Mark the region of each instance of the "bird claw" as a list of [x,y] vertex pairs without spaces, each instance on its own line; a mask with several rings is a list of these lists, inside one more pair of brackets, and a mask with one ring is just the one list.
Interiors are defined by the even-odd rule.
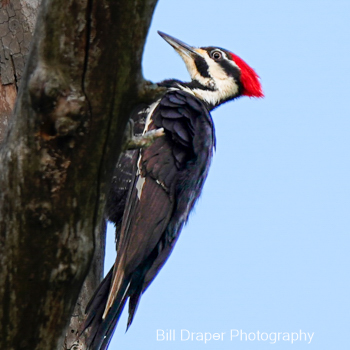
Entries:
[[151,145],[156,139],[165,135],[164,130],[164,128],[161,128],[154,130],[149,131],[139,136],[135,136],[133,133],[133,122],[131,119],[131,121],[128,125],[126,132],[130,134],[127,140],[125,148],[126,150],[130,150],[147,147]]

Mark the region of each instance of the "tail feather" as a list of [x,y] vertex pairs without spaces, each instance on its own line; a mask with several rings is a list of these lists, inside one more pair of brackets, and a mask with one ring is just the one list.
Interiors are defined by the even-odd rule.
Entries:
[[109,291],[112,280],[113,272],[113,266],[107,275],[100,284],[92,297],[86,307],[85,312],[88,315],[82,327],[80,334],[82,333],[95,322],[102,317],[105,305],[107,301]]
[[129,313],[126,331],[127,331],[132,323],[134,316],[137,310],[142,292],[142,284],[140,284],[140,286],[134,293],[130,295],[129,302]]
[[87,313],[87,317],[81,329],[80,336],[86,329],[90,328],[87,334],[86,342],[88,350],[106,350],[114,332],[114,330],[122,312],[128,297],[128,281],[124,280],[118,292],[113,304],[104,319],[103,316],[109,295],[111,285],[113,276],[113,267],[101,283],[88,304],[85,311]]
[[[149,269],[150,262],[148,261],[140,266],[131,274],[125,275],[123,270],[115,271],[113,266],[100,285],[86,308],[87,317],[82,331],[90,327],[86,341],[88,350],[106,350],[109,344],[127,300],[129,297],[129,314],[126,331],[128,330],[132,322],[138,307],[141,296],[144,290],[145,275]],[[154,260],[150,259],[151,263]]]
[[107,349],[117,325],[118,322],[125,305],[128,296],[124,296],[124,297],[118,305],[116,304],[113,305],[105,319],[100,319],[101,322],[95,334],[94,339],[91,339],[91,344],[90,342],[87,349],[96,350],[105,350]]
[[87,328],[91,328],[88,335],[87,340],[88,343],[91,343],[91,339],[95,337],[96,332],[100,325],[105,305],[107,301],[109,291],[112,279],[113,273],[113,267],[107,275],[100,284],[92,297],[86,307],[85,312],[87,316],[79,331],[79,336],[81,336]]

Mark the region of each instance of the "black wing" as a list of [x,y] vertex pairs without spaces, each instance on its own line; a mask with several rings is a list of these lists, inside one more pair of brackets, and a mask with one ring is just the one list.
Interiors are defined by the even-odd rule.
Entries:
[[200,193],[207,174],[215,142],[213,125],[210,115],[205,107],[199,100],[189,93],[177,90],[169,92],[163,97],[154,110],[146,125],[147,131],[163,127],[165,131],[165,136],[157,139],[148,148],[138,151],[137,158],[137,169],[131,181],[131,187],[127,199],[117,246],[117,258],[113,272],[108,275],[109,282],[101,286],[101,292],[107,289],[106,284],[110,285],[109,294],[103,317],[97,329],[92,332],[91,349],[106,349],[127,299],[130,298],[128,327],[131,323],[141,295],[154,278],[169,256],[179,235],[180,231]]
[[[119,233],[125,206],[131,182],[133,178],[136,164],[136,155],[137,151],[133,150],[130,150],[122,153],[117,163],[115,168],[109,193],[106,202],[105,215],[106,219],[114,223],[116,227],[116,240],[118,240]],[[135,134],[142,134],[144,128],[148,110],[147,105],[139,105],[131,114],[131,118],[133,122]]]
[[[115,224],[115,238],[117,242],[119,238],[122,220],[125,207],[131,183],[134,176],[134,170],[136,166],[136,158],[138,151],[130,150],[121,154],[114,170],[113,176],[109,193],[107,198],[105,211],[104,215],[105,219]],[[108,297],[113,274],[113,266],[97,289],[87,305],[86,310],[87,317],[82,327],[81,333],[87,328],[91,327],[89,338],[91,343],[102,321],[102,317]],[[145,126],[145,122],[148,112],[148,105],[140,105],[135,108],[131,114],[131,118],[133,122],[135,134],[142,134]]]

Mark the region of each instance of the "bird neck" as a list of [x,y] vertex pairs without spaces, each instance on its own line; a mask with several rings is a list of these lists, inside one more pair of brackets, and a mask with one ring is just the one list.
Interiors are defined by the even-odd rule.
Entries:
[[191,82],[184,82],[174,79],[169,80],[165,80],[157,84],[170,89],[172,88],[176,89],[180,89],[189,93],[193,95],[200,100],[201,100],[208,110],[209,112],[222,104],[239,96],[238,95],[234,96],[229,96],[223,95],[221,91],[217,89],[206,86],[202,84],[196,80],[192,80]]

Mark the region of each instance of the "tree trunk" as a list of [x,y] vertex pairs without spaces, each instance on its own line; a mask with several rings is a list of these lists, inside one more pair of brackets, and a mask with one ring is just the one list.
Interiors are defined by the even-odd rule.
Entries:
[[[23,67],[27,55],[33,18],[25,10],[29,2],[16,0],[10,1],[2,0],[0,19],[1,52],[0,137],[4,138],[0,155],[0,266],[0,349],[60,349],[70,346],[64,339],[71,314],[94,255],[94,247],[98,248],[90,272],[91,279],[86,282],[76,310],[81,311],[100,277],[104,237],[99,235],[106,194],[112,175],[112,171],[121,149],[123,131],[130,112],[136,104],[149,99],[153,92],[142,79],[141,60],[144,42],[157,0],[42,0],[31,48],[24,72]],[[11,123],[4,137],[4,127],[9,118],[18,85],[18,95]],[[73,323],[71,331],[77,331]]]
[[86,331],[79,336],[80,331],[85,319],[85,310],[86,306],[99,284],[103,276],[104,259],[105,251],[105,240],[106,224],[105,220],[101,220],[100,230],[96,231],[95,238],[96,245],[95,248],[95,252],[88,275],[86,277],[82,287],[72,315],[67,330],[63,348],[63,350],[82,350],[86,349],[86,342],[88,334]]
[[39,2],[39,0],[5,1],[3,0],[0,4],[0,99],[0,144],[2,141],[11,116],[17,94],[18,87],[22,76],[26,59],[29,53],[29,48],[33,33]]

